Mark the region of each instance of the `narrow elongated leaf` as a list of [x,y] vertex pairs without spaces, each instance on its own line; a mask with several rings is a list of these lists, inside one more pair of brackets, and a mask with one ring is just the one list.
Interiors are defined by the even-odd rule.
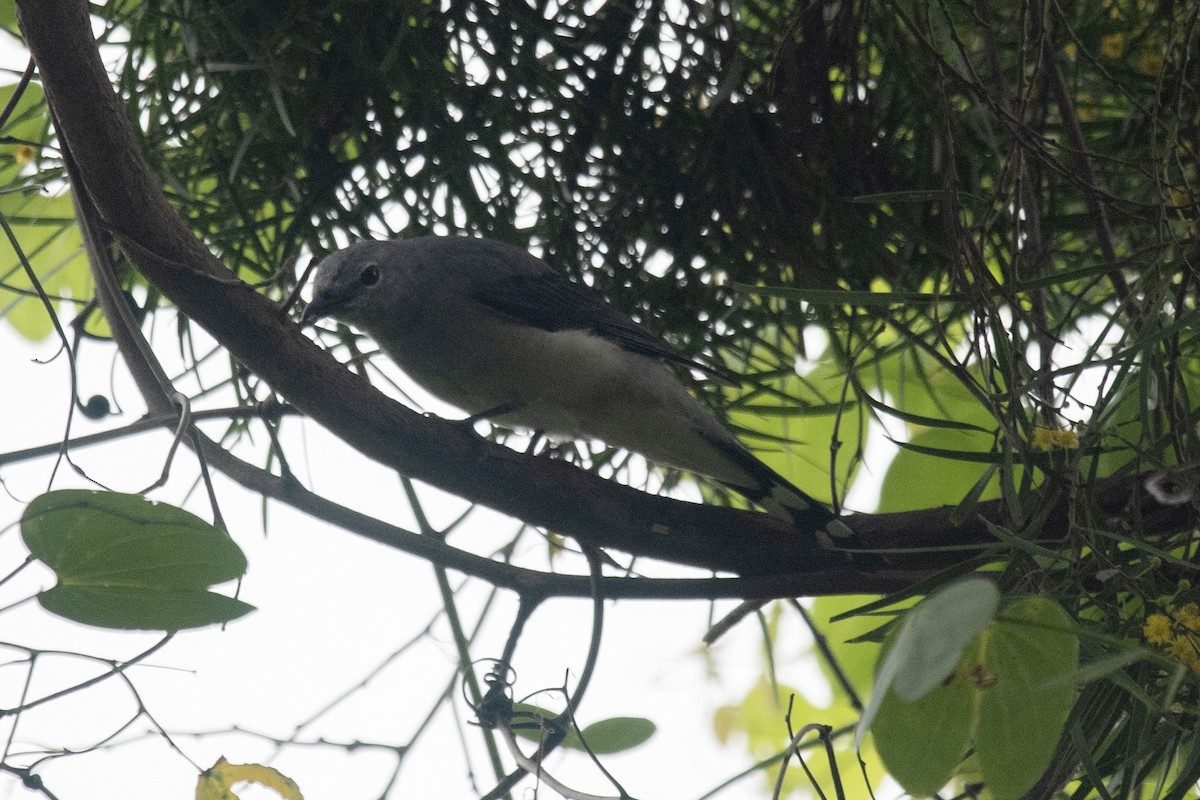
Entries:
[[[558,713],[533,704],[519,702],[512,705],[511,727],[516,736],[541,745],[550,733],[552,726],[550,721],[557,719]],[[575,749],[581,749],[577,733],[568,727],[560,746]],[[562,725],[570,725],[563,721]]]
[[868,393],[864,393],[862,397],[866,403],[879,412],[896,418],[908,423],[933,428],[942,428],[952,430],[971,431],[980,433],[989,434],[988,430],[980,426],[967,422],[937,418],[904,411],[877,400]]

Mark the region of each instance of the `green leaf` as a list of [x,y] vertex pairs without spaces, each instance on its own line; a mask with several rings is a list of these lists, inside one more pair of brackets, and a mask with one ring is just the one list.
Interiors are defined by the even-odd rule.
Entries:
[[[32,153],[28,150],[17,151],[11,144],[18,142],[33,145],[49,141],[50,118],[42,88],[36,81],[26,85],[5,123],[3,135],[11,138],[0,153],[0,187],[9,188],[25,182],[23,174],[29,164],[41,157],[36,147]],[[11,101],[20,84],[0,85],[0,108],[6,108]],[[0,14],[0,26],[6,27],[11,22]],[[5,8],[14,8],[5,4]]]
[[[854,724],[857,713],[851,705],[837,700],[836,687],[833,702],[815,706],[798,690],[785,684],[774,683],[764,673],[739,704],[719,707],[713,717],[714,732],[722,745],[735,743],[734,733],[739,733],[749,755],[756,761],[773,758],[788,741],[788,714],[795,729],[811,721],[831,726],[834,730],[843,730]],[[869,774],[880,774],[883,766],[873,746],[868,743],[856,749],[851,737],[837,736],[832,740],[839,775],[857,774],[861,761]],[[790,797],[795,790],[809,791],[813,784],[824,787],[834,785],[834,766],[826,756],[811,757],[805,757],[813,778],[812,785],[801,769],[788,769],[780,797]],[[770,793],[776,777],[773,770],[763,774]],[[829,634],[831,644],[840,640],[839,624]],[[878,650],[877,646],[852,646],[872,654]],[[814,608],[814,618],[820,613]]]
[[613,717],[590,724],[582,730],[582,738],[592,752],[597,755],[611,754],[628,750],[641,745],[651,738],[656,731],[656,725],[649,719],[636,717]]
[[1000,600],[999,591],[991,580],[979,577],[968,577],[939,590],[909,612],[897,640],[907,637],[909,650],[902,655],[903,661],[893,685],[899,698],[909,703],[919,699],[944,680],[960,661],[964,650],[978,632],[994,619]]
[[719,740],[725,743],[735,730],[746,734],[748,751],[757,759],[778,751],[780,722],[784,718],[790,698],[794,696],[797,703],[802,703],[803,696],[793,687],[780,683],[774,683],[764,674],[737,704],[719,708],[714,717],[714,730]]
[[[90,277],[70,194],[60,188],[51,195],[42,184],[61,185],[52,159],[44,156],[39,143],[49,142],[49,115],[40,84],[32,83],[25,87],[5,125],[3,133],[11,144],[0,150],[0,209],[44,289],[51,296],[66,296],[84,302],[90,295]],[[29,290],[32,284],[11,247],[6,246],[0,261],[0,315],[26,338],[39,341],[54,331],[40,298],[12,289]],[[0,86],[0,108],[12,101],[17,86]]]
[[1035,557],[1062,562],[1068,561],[1069,557],[1060,552],[1037,544],[1021,537],[1004,527],[984,519],[983,522],[988,529],[998,540],[1015,549],[1023,551]]
[[[517,736],[539,745],[543,743],[555,724],[570,725],[567,721],[551,723],[558,718],[558,713],[530,703],[513,703],[511,722],[513,733]],[[582,749],[577,734],[569,727],[560,746]]]
[[5,4],[0,5],[0,28],[15,36],[19,33],[16,17],[15,3],[12,5]]
[[240,600],[205,591],[163,590],[139,587],[68,585],[60,584],[39,594],[38,600],[47,611],[71,620],[101,627],[126,630],[153,630],[176,631],[227,622],[249,613],[254,607]]
[[901,410],[875,399],[869,393],[865,393],[861,396],[871,407],[882,414],[894,417],[910,424],[933,428],[943,428],[953,430],[981,432],[987,434],[991,437],[991,432],[987,429],[971,423],[926,416]]
[[[871,204],[921,202],[937,202],[945,197],[945,190],[937,189],[935,190],[913,190],[866,194],[851,197],[849,201],[858,204]],[[985,202],[984,198],[974,198],[981,202]],[[971,195],[960,195],[960,197],[968,197]]]
[[38,596],[42,605],[52,612],[86,624],[126,629],[176,630],[227,621],[251,611],[249,605],[205,591],[209,586],[238,578],[244,573],[247,560],[230,537],[189,512],[136,495],[69,489],[43,494],[28,505],[21,520],[22,536],[32,555],[47,564],[58,576],[59,584]]
[[950,780],[969,747],[975,719],[974,689],[959,678],[966,662],[975,660],[972,654],[978,632],[993,620],[999,603],[999,592],[989,580],[969,576],[934,593],[907,612],[901,624],[889,634],[870,702],[859,724],[859,739],[869,726],[876,749],[889,771],[913,796],[933,795]]
[[[991,436],[942,429],[925,429],[915,434],[908,443],[899,443],[900,450],[889,466],[880,491],[880,510],[903,511],[958,503],[976,488],[976,483],[989,468],[951,459],[967,453],[973,455],[991,444]],[[998,481],[994,479],[979,495],[986,500],[998,496]],[[998,454],[986,458],[997,460]],[[937,480],[931,480],[930,475],[937,475]]]
[[894,441],[898,447],[933,457],[942,461],[960,461],[969,463],[998,464],[1003,462],[1004,454],[993,451],[974,451],[962,449],[932,446],[923,443],[919,444],[914,442]]
[[1013,480],[1003,475],[988,480],[985,487],[978,486],[980,479],[1002,461],[1002,456],[994,453],[996,421],[968,385],[982,382],[977,369],[969,369],[963,374],[956,374],[926,355],[901,350],[880,360],[874,393],[877,413],[896,417],[909,423],[908,442],[896,442],[901,450],[889,465],[880,494],[879,511],[900,511],[960,503],[968,495],[989,499],[1000,496],[1000,479]]
[[978,729],[975,737],[976,751],[986,785],[997,800],[1021,797],[1036,782],[1049,764],[1075,696],[1075,686],[1071,681],[1054,680],[1075,671],[1078,661],[1078,638],[1071,632],[1069,616],[1054,602],[1033,596],[1017,602],[1005,610],[1000,619],[981,636],[982,669],[990,676],[987,685],[981,686]]
[[[865,696],[870,690],[880,651],[879,643],[859,641],[863,637],[879,627],[879,618],[867,614],[853,615],[854,610],[875,599],[871,597],[845,595],[820,597],[813,600],[811,616],[818,627],[827,637],[827,644],[842,674],[856,690]],[[837,678],[827,660],[821,657],[818,663],[838,698],[844,697]]]
[[[656,731],[656,725],[649,719],[632,717],[614,717],[590,724],[582,730],[582,736],[569,726],[560,744],[563,748],[584,751],[588,748],[597,755],[610,754],[631,749],[647,741]],[[529,703],[513,703],[512,729],[516,736],[541,745],[552,728],[551,720],[557,720],[557,713]],[[564,720],[557,724],[570,726],[569,721]],[[586,740],[587,748],[583,747]]]
[[888,642],[878,668],[870,700],[861,717],[856,734],[857,741],[861,742],[885,698],[892,690],[901,701],[912,703],[943,682],[961,660],[964,649],[982,628],[993,620],[999,601],[999,592],[991,581],[978,577],[968,577],[941,589],[907,612],[902,623]]
[[[925,688],[944,662],[953,643],[938,647],[931,638],[916,637],[911,622],[929,601],[915,608],[887,644],[871,702],[860,726],[860,734],[869,723],[875,746],[891,774],[915,797],[933,794],[950,781],[972,741],[985,785],[996,800],[1014,800],[1024,794],[1044,772],[1055,749],[1075,696],[1078,643],[1065,612],[1052,601],[1035,597],[1014,602],[990,623],[988,593],[963,586],[977,578],[965,580],[934,596],[944,608],[918,624],[932,635],[932,623],[939,617],[950,624],[945,630],[954,638],[964,633],[947,616],[947,608],[956,601],[963,605],[963,620],[985,621],[952,669],[914,700],[906,701],[899,690],[904,673],[913,691]],[[921,654],[931,644],[943,651],[939,654]]]
[[[71,196],[66,193],[51,197],[36,191],[0,192],[0,212],[8,221],[43,290],[57,310],[62,303],[54,298],[69,297],[81,304],[91,297],[91,281],[80,231],[75,222]],[[27,272],[11,249],[7,247],[8,255],[0,261],[0,313],[22,336],[33,341],[44,339],[54,331],[44,303],[35,294]]]
[[22,535],[32,554],[52,567],[61,579],[75,583],[108,581],[115,585],[180,588],[203,588],[240,577],[246,569],[246,559],[237,546],[226,534],[187,511],[137,495],[87,490],[66,490],[42,494],[27,506],[22,518]]
[[1138,442],[1142,441],[1147,413],[1146,399],[1134,388],[1138,385],[1137,377],[1132,377],[1112,391],[1120,395],[1109,405],[1102,424],[1103,436],[1102,440],[1104,447],[1084,456],[1080,467],[1081,474],[1105,478],[1139,458]]
[[[861,430],[852,417],[843,417],[844,406],[830,400],[840,398],[846,378],[842,367],[831,357],[826,357],[802,379],[793,373],[780,377],[778,383],[754,396],[752,407],[745,397],[728,408],[729,424],[758,458],[793,483],[820,500],[829,500],[830,491],[831,442],[837,435],[842,453],[854,453],[861,445]],[[858,466],[856,459],[843,456],[837,460],[836,484],[847,486]],[[728,364],[735,372],[748,373],[754,368],[752,363]],[[798,408],[806,409],[801,417],[797,412]],[[826,413],[812,413],[815,409]]]
[[[902,701],[894,690],[888,692],[880,704],[870,727],[876,750],[892,776],[913,796],[928,796],[937,792],[950,781],[968,749],[974,727],[974,690],[966,681],[952,680],[925,694],[913,702]],[[972,655],[968,651],[963,660]]]

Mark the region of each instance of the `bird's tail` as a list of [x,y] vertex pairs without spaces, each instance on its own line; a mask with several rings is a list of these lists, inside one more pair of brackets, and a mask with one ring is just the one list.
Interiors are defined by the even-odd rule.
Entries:
[[715,443],[749,480],[737,483],[725,481],[725,485],[741,494],[774,516],[790,521],[801,533],[815,535],[823,547],[830,550],[847,552],[851,557],[862,546],[854,530],[824,505],[796,487],[757,458],[735,440]]

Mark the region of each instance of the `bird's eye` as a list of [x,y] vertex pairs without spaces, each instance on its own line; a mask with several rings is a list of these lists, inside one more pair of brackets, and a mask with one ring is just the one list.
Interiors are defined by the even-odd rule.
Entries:
[[374,264],[368,264],[363,270],[360,275],[360,281],[363,286],[370,287],[378,283],[380,278],[380,274],[378,266]]

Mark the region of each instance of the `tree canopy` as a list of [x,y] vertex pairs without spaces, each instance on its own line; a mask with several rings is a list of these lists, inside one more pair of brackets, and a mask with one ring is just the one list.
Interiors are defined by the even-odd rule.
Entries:
[[[818,608],[847,620],[829,627],[799,601],[756,611],[768,646],[760,688],[714,716],[719,736],[741,730],[765,774],[762,796],[808,786],[790,760],[820,714],[789,696],[776,671],[782,618],[814,624],[838,705],[817,732],[842,758],[816,785],[847,787],[848,756],[867,730],[887,769],[912,794],[982,790],[996,797],[1193,797],[1200,770],[1195,734],[1200,618],[1196,612],[1197,262],[1200,257],[1200,6],[1168,0],[751,2],[114,2],[92,9],[77,0],[22,1],[5,25],[29,51],[30,67],[3,90],[0,213],[13,248],[0,272],[0,311],[31,342],[59,336],[74,369],[112,343],[142,396],[147,419],[126,428],[167,427],[200,457],[192,477],[209,498],[183,517],[127,495],[44,494],[25,508],[21,533],[32,556],[53,569],[60,584],[38,596],[45,610],[94,625],[172,631],[238,618],[241,601],[207,591],[245,569],[236,547],[183,566],[178,548],[240,538],[210,480],[219,471],[270,504],[286,505],[434,564],[465,690],[496,775],[478,793],[499,798],[542,765],[497,742],[540,727],[542,750],[590,746],[596,759],[644,740],[650,717],[572,730],[598,652],[604,607],[614,598],[711,600],[874,595]],[[745,379],[740,388],[696,383],[696,391],[775,471],[849,515],[864,550],[847,560],[702,481],[699,504],[674,498],[696,482],[595,442],[558,444],[549,458],[525,452],[525,435],[489,428],[487,437],[397,403],[408,386],[349,328],[318,330],[324,353],[294,324],[307,262],[352,240],[427,234],[475,234],[527,246],[691,354],[722,364]],[[513,703],[509,665],[534,610],[567,597],[593,598],[595,637],[587,667],[553,712]],[[399,472],[415,531],[304,486],[298,415],[317,421],[365,457]],[[475,545],[428,521],[410,478],[517,519],[506,542]],[[485,653],[461,621],[448,574],[519,598],[504,647]],[[0,767],[54,798],[38,757],[6,755]],[[63,444],[0,454],[0,466],[88,445],[68,425]],[[78,397],[79,411],[116,429],[115,403]],[[276,781],[224,765],[213,780]],[[10,702],[17,720],[42,703],[23,696]],[[516,544],[537,534],[548,544],[534,553]],[[37,647],[15,643],[32,667]],[[870,754],[868,783],[884,769]],[[547,789],[574,796],[547,773]]]

